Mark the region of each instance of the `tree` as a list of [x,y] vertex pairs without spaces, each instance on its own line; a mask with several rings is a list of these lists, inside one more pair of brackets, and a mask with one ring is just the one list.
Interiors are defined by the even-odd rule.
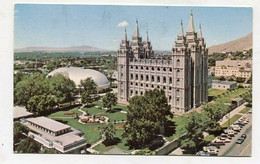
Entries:
[[80,85],[83,91],[87,91],[91,94],[93,94],[97,92],[97,85],[93,80],[92,78],[88,78],[84,80],[82,80],[80,81]]
[[135,155],[155,155],[155,152],[150,150],[147,148],[146,149],[142,149],[138,151],[135,152]]
[[111,109],[111,107],[116,105],[117,103],[117,98],[115,94],[111,93],[107,93],[103,98],[102,101],[103,99],[103,105],[104,107],[109,109],[110,111]]
[[91,95],[97,93],[97,84],[91,79],[93,78],[86,78],[88,79],[82,80],[80,81],[81,91],[81,102],[84,103],[92,103],[93,101],[93,97],[92,99]]
[[39,153],[41,148],[41,145],[32,139],[33,138],[27,137],[26,139],[21,142],[17,148],[17,152],[20,153]]
[[23,133],[27,134],[29,132],[28,128],[19,122],[15,122],[13,126],[13,138],[14,150],[16,146],[15,145],[21,141],[21,140],[25,138],[25,135],[24,137]]
[[48,95],[44,94],[45,95],[37,95],[30,98],[28,102],[28,110],[36,115],[36,116],[47,115],[52,112],[53,108],[58,104],[55,101],[53,96],[52,95]]
[[201,112],[200,114],[196,112],[191,112],[186,119],[186,123],[184,129],[185,127],[186,132],[185,136],[184,136],[182,141],[181,139],[181,148],[193,153],[196,152],[198,147],[202,144],[204,136],[203,135],[203,131],[205,127],[205,121],[201,115]]
[[248,101],[248,106],[252,106],[252,90],[251,90],[243,96],[244,99],[247,103]]
[[100,132],[100,136],[104,139],[103,143],[106,145],[110,145],[113,144],[115,138],[114,136],[116,132],[115,128],[112,123],[103,123],[99,128]]
[[73,100],[74,100],[74,96],[76,92],[76,86],[74,82],[68,78],[61,74],[55,74],[54,76],[49,79],[50,83],[50,88],[52,95],[54,95],[56,98],[58,103],[70,102],[70,105]]
[[27,107],[29,99],[32,97],[37,95],[50,94],[50,89],[49,82],[47,78],[45,78],[45,75],[37,72],[38,73],[34,73],[29,76],[25,76],[22,80],[17,83],[14,89],[14,103],[20,105],[26,106]]
[[89,94],[89,91],[83,91],[81,95],[81,102],[88,105],[89,103],[90,105],[93,101],[93,97],[92,99],[90,92]]
[[163,90],[154,89],[156,90],[150,90],[145,92],[144,96],[135,96],[130,99],[128,109],[129,107],[129,111],[127,114],[127,121],[124,127],[124,132],[123,136],[127,138],[127,143],[132,147],[138,148],[142,147],[151,141],[159,132],[159,128],[167,121],[167,117],[171,115],[170,110],[167,99]]

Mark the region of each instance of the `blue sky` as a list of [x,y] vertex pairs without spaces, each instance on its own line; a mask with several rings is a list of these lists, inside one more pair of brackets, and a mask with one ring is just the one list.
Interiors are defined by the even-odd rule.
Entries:
[[[170,50],[175,40],[179,30],[181,20],[183,20],[184,28],[185,32],[187,29],[191,7],[157,6],[126,6],[82,5],[33,5],[17,4],[15,7],[15,43],[14,47],[18,48],[39,46],[62,47],[87,45],[103,49],[116,50],[123,36],[124,27],[126,27],[129,38],[133,35],[136,18],[139,22],[140,33],[144,39],[148,29],[150,38],[154,50]],[[226,42],[246,35],[252,32],[252,8],[194,7],[192,7],[193,11],[194,19],[196,29],[197,31],[200,23],[202,27],[202,31],[208,46]]]

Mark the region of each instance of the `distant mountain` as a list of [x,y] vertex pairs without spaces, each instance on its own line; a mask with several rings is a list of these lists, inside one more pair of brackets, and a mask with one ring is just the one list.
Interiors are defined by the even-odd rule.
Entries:
[[208,48],[209,50],[209,54],[211,54],[215,52],[228,52],[233,51],[231,52],[247,50],[252,48],[252,33],[249,34],[245,36],[229,42],[217,45],[212,46]]
[[74,47],[30,47],[15,49],[14,52],[82,52],[80,53],[89,52],[103,52],[108,51],[110,50],[105,50],[94,47],[88,46],[76,46]]

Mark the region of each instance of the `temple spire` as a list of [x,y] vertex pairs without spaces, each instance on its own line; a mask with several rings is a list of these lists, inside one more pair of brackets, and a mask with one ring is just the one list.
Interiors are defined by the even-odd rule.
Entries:
[[201,25],[200,23],[199,28],[198,37],[201,38],[202,38],[202,34]]
[[135,31],[133,37],[137,37],[138,38],[139,37],[139,33],[138,20],[136,18],[136,24]]
[[146,32],[147,36],[146,41],[149,42],[149,40],[148,29]]
[[183,23],[181,19],[181,25],[179,33],[179,36],[184,36],[183,27]]
[[191,8],[191,13],[190,17],[189,24],[187,32],[195,32],[194,23],[193,16],[193,12]]
[[123,40],[126,41],[127,41],[127,34],[126,27],[124,31],[124,36]]

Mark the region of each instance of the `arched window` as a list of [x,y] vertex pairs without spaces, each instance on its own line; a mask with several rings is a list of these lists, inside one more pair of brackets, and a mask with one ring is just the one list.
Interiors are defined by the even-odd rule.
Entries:
[[179,105],[179,98],[176,98],[176,105]]
[[137,69],[138,69],[138,66],[134,67]]
[[153,74],[151,79],[153,83],[154,81],[155,80]]
[[130,85],[133,85],[133,82],[130,82]]
[[138,83],[136,83],[136,86],[138,86]]
[[160,89],[160,86],[158,84],[157,88]]
[[180,81],[179,77],[176,81],[176,85],[179,86],[180,85]]
[[160,71],[160,68],[158,66],[157,71]]
[[135,94],[138,95],[138,91],[135,91]]
[[163,77],[163,83],[166,83],[166,77]]
[[180,59],[177,59],[176,64],[176,66],[180,66]]
[[141,66],[141,70],[143,70],[143,66]]
[[143,95],[143,91],[141,91],[141,95]]
[[143,83],[139,84],[142,86],[143,86]]
[[170,68],[169,71],[172,72],[172,68]]
[[170,90],[173,88],[169,87],[169,91]]
[[146,67],[146,70],[149,70],[149,67]]
[[131,74],[130,77],[130,79],[133,79],[133,74]]
[[146,87],[148,87],[148,84],[146,84]]
[[141,81],[143,81],[143,75],[141,75]]
[[166,68],[163,68],[163,71],[166,71]]
[[169,100],[171,100],[171,96],[169,96]]
[[157,77],[157,81],[159,84],[160,80],[160,76]]
[[181,70],[177,69],[176,74],[177,77],[181,76],[180,75],[180,71]]
[[154,88],[154,85],[151,85],[152,88]]
[[135,80],[138,80],[138,75],[136,74]]
[[169,78],[169,82],[171,85],[172,81],[172,77]]
[[146,75],[146,81],[149,81],[149,77],[150,76]]
[[154,67],[152,67],[152,71],[154,71]]
[[163,87],[164,91],[166,88],[164,85]]
[[133,66],[129,67],[132,69],[133,69]]
[[176,96],[180,96],[180,90],[178,88],[176,91]]

